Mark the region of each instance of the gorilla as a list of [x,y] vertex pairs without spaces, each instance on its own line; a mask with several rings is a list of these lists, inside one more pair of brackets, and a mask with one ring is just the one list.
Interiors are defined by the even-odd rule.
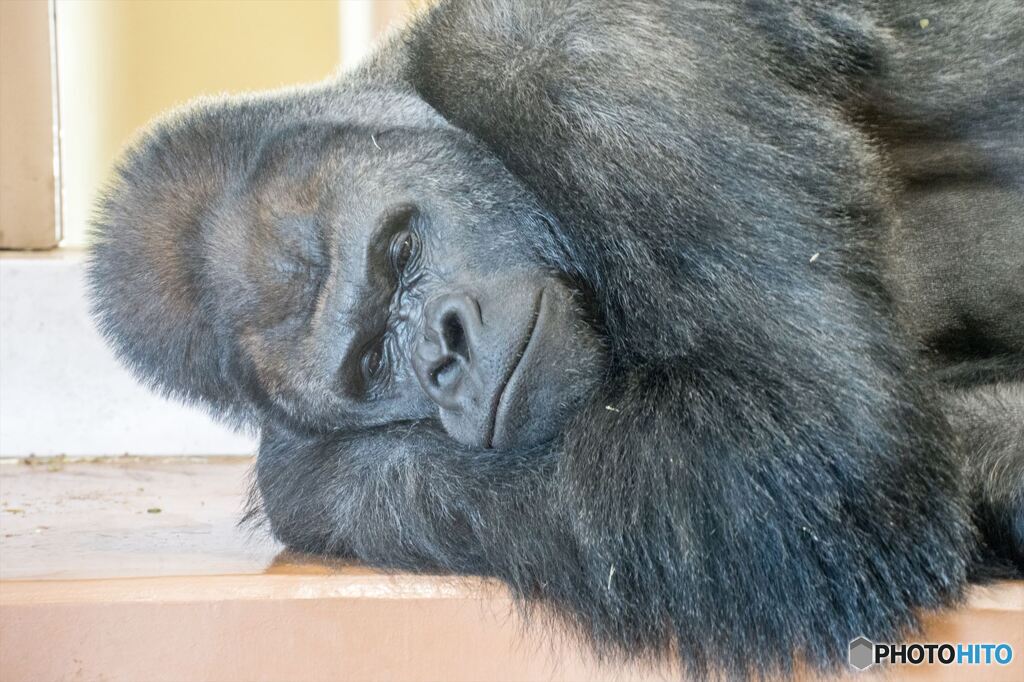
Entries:
[[755,677],[842,665],[850,639],[897,640],[913,632],[922,610],[956,605],[969,582],[1024,569],[1024,13],[1016,0],[968,0],[962,3],[786,0],[441,0],[389,38],[357,69],[312,87],[197,102],[157,122],[129,149],[97,213],[89,277],[97,322],[124,362],[149,386],[260,432],[254,511],[289,548],[399,569],[496,577],[524,605],[551,614],[602,655],[648,661],[674,658],[687,674]]

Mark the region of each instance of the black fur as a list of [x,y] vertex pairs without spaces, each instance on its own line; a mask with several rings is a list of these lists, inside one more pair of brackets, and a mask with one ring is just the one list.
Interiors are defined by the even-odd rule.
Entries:
[[[842,662],[850,639],[898,640],[916,627],[919,610],[957,604],[977,557],[994,553],[1012,562],[1024,557],[1024,459],[1020,418],[1024,313],[1009,304],[1023,296],[1022,214],[1023,16],[1012,0],[974,0],[955,10],[919,1],[895,10],[883,2],[464,1],[439,2],[353,73],[316,89],[201,106],[156,128],[131,153],[101,213],[91,274],[100,324],[129,362],[148,382],[260,428],[258,501],[276,536],[294,549],[359,558],[371,565],[497,576],[521,599],[551,608],[604,653],[635,658],[677,657],[686,673],[743,676],[790,673],[798,661],[826,669]],[[387,131],[454,127],[503,164],[540,206],[516,232],[517,248],[573,287],[603,343],[599,379],[557,438],[545,445],[499,452],[462,446],[429,419],[356,428],[320,428],[281,416],[240,337],[255,274],[224,256],[261,248],[241,227],[236,199],[262,164],[264,144],[284,128],[308,120]],[[344,148],[372,168],[373,146]],[[935,246],[953,240],[983,247],[951,253]],[[437,173],[464,158],[453,142]],[[938,297],[933,281],[959,292]]]

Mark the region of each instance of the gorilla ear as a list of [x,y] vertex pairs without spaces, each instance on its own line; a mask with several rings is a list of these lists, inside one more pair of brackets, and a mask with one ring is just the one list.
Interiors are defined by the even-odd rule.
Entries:
[[244,373],[238,368],[230,326],[219,314],[215,288],[209,283],[209,235],[216,207],[243,181],[254,156],[258,155],[269,124],[268,108],[252,100],[202,102],[156,123],[125,153],[93,219],[92,248],[87,274],[93,314],[100,329],[120,357],[140,380],[168,395],[192,402],[202,402],[217,415],[238,423],[251,419],[254,408],[242,387]]

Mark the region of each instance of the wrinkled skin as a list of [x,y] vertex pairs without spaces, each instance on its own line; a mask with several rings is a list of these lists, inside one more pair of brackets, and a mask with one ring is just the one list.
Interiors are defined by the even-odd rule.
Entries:
[[898,639],[916,625],[920,610],[956,604],[971,576],[1024,568],[1024,93],[1024,16],[1011,0],[972,0],[954,8],[926,3],[670,2],[451,0],[421,16],[353,73],[313,88],[201,102],[159,122],[133,146],[100,209],[90,276],[98,322],[127,365],[158,389],[260,430],[256,507],[278,539],[296,550],[358,558],[372,565],[495,576],[522,599],[544,604],[604,652],[633,657],[674,655],[688,673],[742,676],[791,672],[798,661],[826,670],[840,663],[852,638]]

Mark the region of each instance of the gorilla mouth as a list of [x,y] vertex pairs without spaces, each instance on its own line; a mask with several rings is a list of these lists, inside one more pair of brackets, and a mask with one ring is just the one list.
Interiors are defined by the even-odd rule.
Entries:
[[511,365],[509,372],[497,391],[491,416],[489,427],[485,441],[487,448],[493,449],[495,441],[499,428],[506,425],[508,414],[508,402],[505,398],[515,392],[515,384],[518,373],[533,345],[533,341],[541,325],[541,317],[544,309],[545,295],[545,288],[541,288],[537,296],[537,302],[523,343]]

